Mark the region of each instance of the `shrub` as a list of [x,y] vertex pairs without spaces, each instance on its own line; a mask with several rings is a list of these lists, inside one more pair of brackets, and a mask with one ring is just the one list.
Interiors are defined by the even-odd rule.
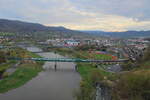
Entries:
[[148,48],[147,48],[144,54],[142,61],[150,61],[150,47]]
[[116,85],[115,90],[114,88],[113,96],[116,98],[113,100],[150,100],[150,70],[148,71],[142,70],[144,71],[138,71],[130,72],[126,74],[121,76],[120,79]]
[[0,63],[2,63],[6,62],[5,53],[2,51],[0,51]]
[[8,72],[4,72],[2,76],[2,78],[5,78],[9,76],[9,73]]
[[93,85],[95,85],[96,82],[99,82],[104,79],[104,77],[101,73],[101,72],[96,69],[94,71],[93,69],[90,75],[90,80],[91,80]]

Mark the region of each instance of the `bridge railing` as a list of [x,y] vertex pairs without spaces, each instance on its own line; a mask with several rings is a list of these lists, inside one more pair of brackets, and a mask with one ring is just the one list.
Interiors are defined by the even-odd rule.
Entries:
[[73,58],[20,58],[12,57],[7,59],[14,60],[28,60],[39,61],[43,61],[56,62],[97,62],[102,63],[102,62],[104,63],[107,62],[105,63],[109,62],[107,63],[111,62],[109,63],[113,62],[117,62],[115,63],[120,62],[125,62],[129,60],[125,59],[113,60],[104,60],[90,59],[81,59],[75,58],[77,59]]

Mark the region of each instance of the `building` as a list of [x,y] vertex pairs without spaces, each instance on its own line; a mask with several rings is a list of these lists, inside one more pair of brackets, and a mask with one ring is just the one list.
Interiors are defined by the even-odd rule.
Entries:
[[77,46],[81,43],[79,41],[73,40],[66,40],[65,43],[66,46]]

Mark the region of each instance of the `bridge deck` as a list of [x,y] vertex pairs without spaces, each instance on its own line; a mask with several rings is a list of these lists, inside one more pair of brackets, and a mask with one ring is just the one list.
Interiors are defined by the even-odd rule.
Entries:
[[43,61],[56,62],[100,62],[100,63],[104,62],[102,63],[107,62],[124,62],[129,61],[125,59],[113,60],[101,60],[87,59],[77,59],[73,58],[75,59],[63,58],[9,58],[7,59],[14,60],[26,60],[39,61]]

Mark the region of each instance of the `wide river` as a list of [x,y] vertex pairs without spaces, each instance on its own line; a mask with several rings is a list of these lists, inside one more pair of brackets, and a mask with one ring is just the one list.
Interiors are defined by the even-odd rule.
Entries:
[[[45,63],[43,66],[44,71],[40,72],[39,75],[34,78],[28,82],[24,85],[16,89],[10,90],[9,92],[2,94],[0,94],[0,100],[75,100],[74,96],[74,92],[78,89],[79,89],[80,75],[76,72],[74,67],[75,65],[74,63],[62,62],[57,63],[57,71],[54,70],[54,62],[45,62]],[[55,54],[51,52],[47,52],[43,53],[39,53],[42,57],[51,58],[55,58],[57,57],[61,58],[65,58],[64,57],[57,54]],[[31,47],[27,50],[35,52],[40,51],[40,49],[35,47]]]

